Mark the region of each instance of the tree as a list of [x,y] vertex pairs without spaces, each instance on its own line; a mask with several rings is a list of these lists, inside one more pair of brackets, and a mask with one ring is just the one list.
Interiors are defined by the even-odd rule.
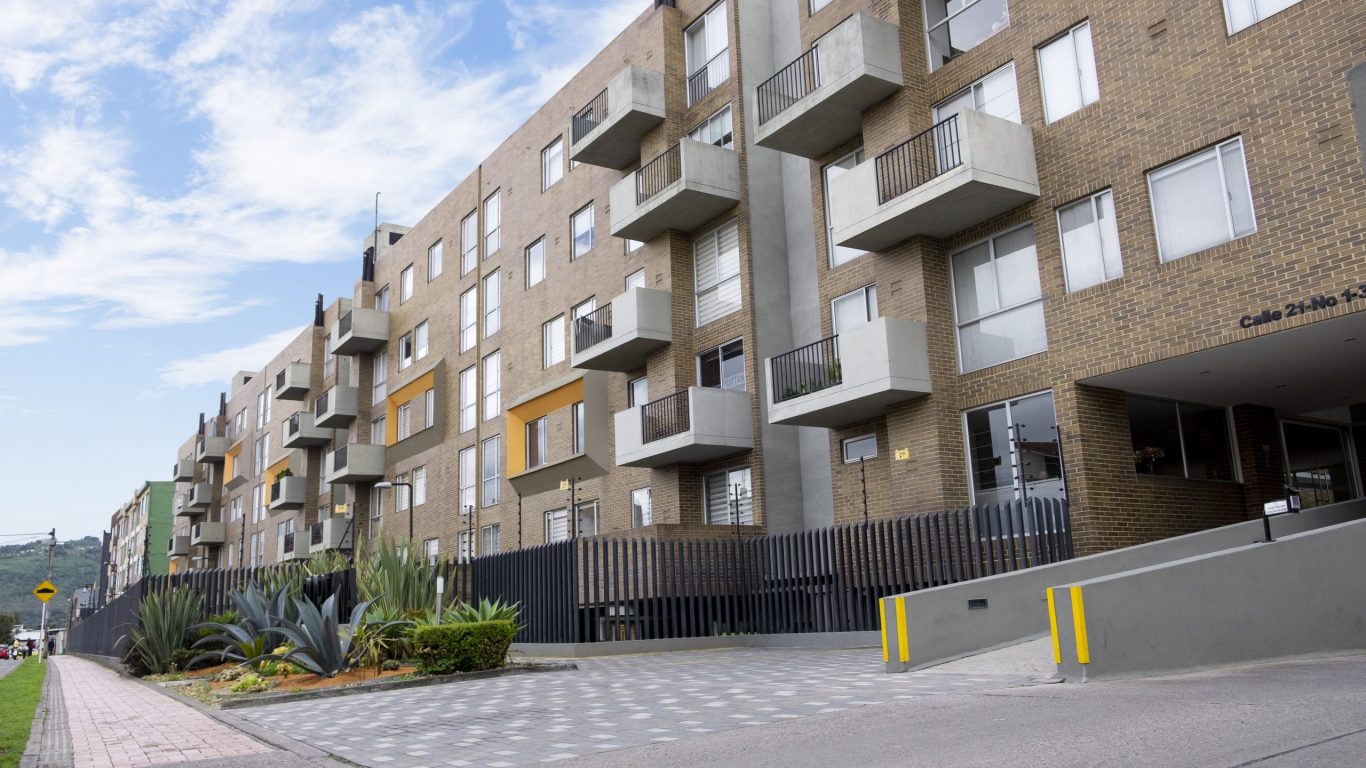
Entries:
[[13,631],[14,625],[18,622],[18,618],[15,614],[7,613],[0,613],[0,645],[8,645],[13,640]]

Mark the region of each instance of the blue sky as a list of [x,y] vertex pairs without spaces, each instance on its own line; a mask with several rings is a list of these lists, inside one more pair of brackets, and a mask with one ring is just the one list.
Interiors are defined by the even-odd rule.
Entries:
[[200,411],[212,411],[233,370],[258,368],[311,317],[314,294],[349,295],[358,273],[360,242],[372,226],[373,194],[381,191],[383,219],[409,224],[419,218],[602,46],[649,6],[649,0],[467,0],[389,4],[308,0],[193,2],[186,0],[0,0],[0,489],[0,536],[53,528],[61,539],[98,534],[144,479],[167,479],[178,446],[193,431]]

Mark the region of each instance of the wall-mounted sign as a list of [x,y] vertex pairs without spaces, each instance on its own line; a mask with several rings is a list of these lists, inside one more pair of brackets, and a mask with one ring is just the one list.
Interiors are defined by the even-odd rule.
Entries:
[[1345,289],[1337,295],[1320,294],[1301,301],[1288,303],[1278,308],[1265,308],[1254,314],[1243,315],[1238,322],[1239,327],[1245,329],[1334,307],[1341,303],[1349,303],[1354,300],[1366,300],[1366,283]]
[[908,448],[899,448],[894,450],[894,460],[899,461],[905,461],[909,459],[910,454]]
[[339,503],[334,506],[334,512],[336,516],[346,516],[349,510],[349,506],[344,503]]

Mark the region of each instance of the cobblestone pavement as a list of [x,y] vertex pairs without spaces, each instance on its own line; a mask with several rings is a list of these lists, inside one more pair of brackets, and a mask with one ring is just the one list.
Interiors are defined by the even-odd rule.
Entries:
[[71,656],[57,656],[50,661],[57,670],[70,738],[74,768],[124,768],[249,755],[271,751],[269,747],[191,708],[138,683],[124,679],[95,663]]
[[478,766],[503,768],[554,761],[629,747],[670,742],[691,737],[920,697],[1028,685],[1036,681],[1028,675],[930,671],[893,675],[883,673],[877,650],[769,650],[747,649],[629,656],[578,661],[579,671],[542,673],[239,710],[233,714],[359,764],[379,768]]

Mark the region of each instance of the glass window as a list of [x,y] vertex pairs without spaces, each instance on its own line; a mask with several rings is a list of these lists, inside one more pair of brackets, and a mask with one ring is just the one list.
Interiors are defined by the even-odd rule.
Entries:
[[870,434],[843,440],[842,444],[843,462],[848,463],[857,463],[861,460],[871,459],[877,457],[877,444],[875,435]]
[[383,445],[387,443],[387,436],[386,432],[387,426],[387,417],[381,416],[371,421],[371,429],[370,444],[377,445]]
[[1032,227],[1026,226],[995,237],[952,255],[951,262],[961,370],[965,373],[1041,352],[1047,348],[1042,299]]
[[1163,261],[1170,261],[1254,233],[1256,226],[1240,136],[1153,171],[1148,176],[1160,256]]
[[395,509],[400,511],[408,509],[411,498],[411,489],[406,485],[400,485],[400,483],[408,483],[408,478],[406,473],[396,475],[394,488],[395,500]]
[[478,246],[477,213],[472,211],[461,221],[461,275],[463,276],[474,270],[477,265],[478,257]]
[[576,507],[577,533],[579,537],[595,535],[599,532],[599,505],[597,500],[579,503]]
[[832,212],[832,184],[833,180],[865,160],[864,150],[861,148],[826,166],[823,170],[824,188],[825,220],[830,267],[834,267],[848,262],[867,253],[859,249],[835,245]]
[[1062,251],[1068,291],[1075,291],[1117,278],[1123,274],[1112,194],[1109,189],[1089,198],[1059,209],[1058,218]]
[[1039,66],[1046,122],[1053,122],[1098,100],[1099,92],[1089,21],[1070,29],[1068,33],[1038,49]]
[[936,123],[955,115],[966,109],[974,109],[987,114],[1020,123],[1021,119],[1014,64],[1013,62],[994,71],[938,105],[934,109],[934,119]]
[[477,289],[472,287],[460,295],[460,326],[461,352],[467,351],[473,348],[477,340],[477,325],[478,319],[477,296]]
[[480,546],[484,555],[498,554],[501,550],[500,533],[500,524],[495,523],[484,526],[481,530],[481,539]]
[[485,277],[483,282],[484,288],[484,337],[488,338],[500,330],[501,324],[500,272],[494,271]]
[[427,355],[429,350],[429,322],[424,320],[415,327],[414,335],[415,339],[415,359],[421,359]]
[[728,104],[704,121],[689,134],[689,138],[701,142],[711,144],[726,149],[733,149],[733,132],[731,106]]
[[634,288],[645,287],[645,273],[644,269],[640,269],[626,276],[625,281],[625,290],[629,291]]
[[546,273],[545,243],[544,238],[540,238],[526,249],[526,282],[528,288],[535,285],[544,280]]
[[411,402],[407,402],[399,406],[396,411],[397,423],[397,440],[403,440],[411,436]]
[[870,285],[839,297],[832,301],[832,322],[834,333],[839,334],[852,330],[869,322],[878,316],[876,285]]
[[471,549],[472,544],[469,532],[466,530],[460,530],[457,535],[457,558],[458,562],[469,562],[474,555]]
[[424,394],[424,428],[429,428],[434,426],[435,416],[435,408],[434,389],[428,388]]
[[1223,408],[1152,399],[1130,395],[1127,402],[1135,465],[1137,473],[1197,479],[1233,481],[1236,477],[1227,411]]
[[632,527],[639,527],[647,526],[653,524],[652,513],[652,503],[651,490],[648,486],[630,491]]
[[542,190],[545,190],[562,179],[564,172],[564,161],[563,142],[561,137],[557,137],[549,146],[542,150],[541,156],[542,164]]
[[387,395],[387,378],[388,356],[387,350],[382,350],[375,353],[372,358],[372,373],[373,393],[372,402],[381,403]]
[[483,451],[482,462],[482,490],[483,506],[488,507],[498,504],[500,500],[500,452],[501,440],[500,436],[494,436],[483,441],[482,446]]
[[737,523],[737,512],[739,524],[753,525],[752,494],[750,467],[742,467],[704,476],[704,516],[708,524],[733,525]]
[[625,239],[624,244],[625,252],[629,254],[633,253],[643,247],[645,243],[644,242],[631,239]]
[[411,332],[401,335],[399,342],[399,362],[398,366],[399,370],[403,370],[410,366],[413,362],[414,349],[413,342],[413,335]]
[[414,506],[425,504],[427,492],[427,471],[425,465],[412,469],[413,501]]
[[500,249],[501,218],[500,193],[497,191],[484,200],[484,234],[485,248],[484,257],[487,258]]
[[543,324],[543,368],[547,369],[564,361],[565,357],[565,315],[560,315]]
[[429,282],[441,274],[443,267],[443,250],[442,241],[439,240],[429,247],[428,254],[427,277]]
[[813,15],[825,7],[828,6],[831,0],[810,0],[809,7],[809,13]]
[[459,495],[460,513],[465,514],[475,506],[476,480],[476,449],[472,446],[460,450],[458,455]]
[[474,429],[476,425],[476,368],[472,366],[461,371],[459,379],[460,417],[459,429],[461,433]]
[[1009,14],[1006,0],[925,0],[925,10],[930,66],[931,71],[936,70],[953,58],[969,50],[1009,26]]
[[439,562],[439,539],[435,538],[431,538],[423,540],[423,549],[424,557],[429,566],[436,566]]
[[500,384],[501,378],[500,363],[501,357],[497,351],[483,358],[484,389],[483,394],[483,420],[489,420],[497,417],[501,411],[500,398]]
[[568,540],[568,512],[567,508],[545,511],[545,522],[544,527],[546,543],[564,541]]
[[1052,393],[1043,393],[964,412],[973,504],[996,504],[1024,497],[1064,498],[1065,494]]
[[1302,0],[1225,0],[1225,8],[1228,31],[1230,35],[1255,24],[1290,7],[1298,4]]
[[734,221],[698,238],[694,243],[696,306],[696,325],[700,327],[741,309],[742,305],[738,227]]
[[649,395],[648,378],[643,376],[632,380],[628,383],[628,405],[632,407],[638,406],[649,402]]
[[590,204],[572,215],[571,223],[572,233],[572,247],[571,260],[577,259],[589,252],[594,245],[595,240],[594,223],[594,205]]
[[699,386],[705,387],[738,390],[745,390],[745,364],[742,338],[698,354]]
[[729,78],[728,38],[726,4],[721,1],[685,30],[685,56],[687,75],[688,106],[695,104],[705,95]]
[[390,307],[390,287],[387,285],[378,290],[375,295],[375,308],[380,311],[389,311]]
[[399,297],[400,305],[411,299],[413,292],[413,266],[410,264],[401,271],[400,278],[400,290]]
[[527,469],[533,469],[546,463],[548,454],[548,440],[547,417],[543,417],[527,422],[525,426],[526,434],[526,463]]
[[574,455],[581,454],[585,451],[585,438],[584,434],[585,422],[584,402],[580,401],[572,404],[571,409],[572,427],[573,431],[572,436],[572,447]]

